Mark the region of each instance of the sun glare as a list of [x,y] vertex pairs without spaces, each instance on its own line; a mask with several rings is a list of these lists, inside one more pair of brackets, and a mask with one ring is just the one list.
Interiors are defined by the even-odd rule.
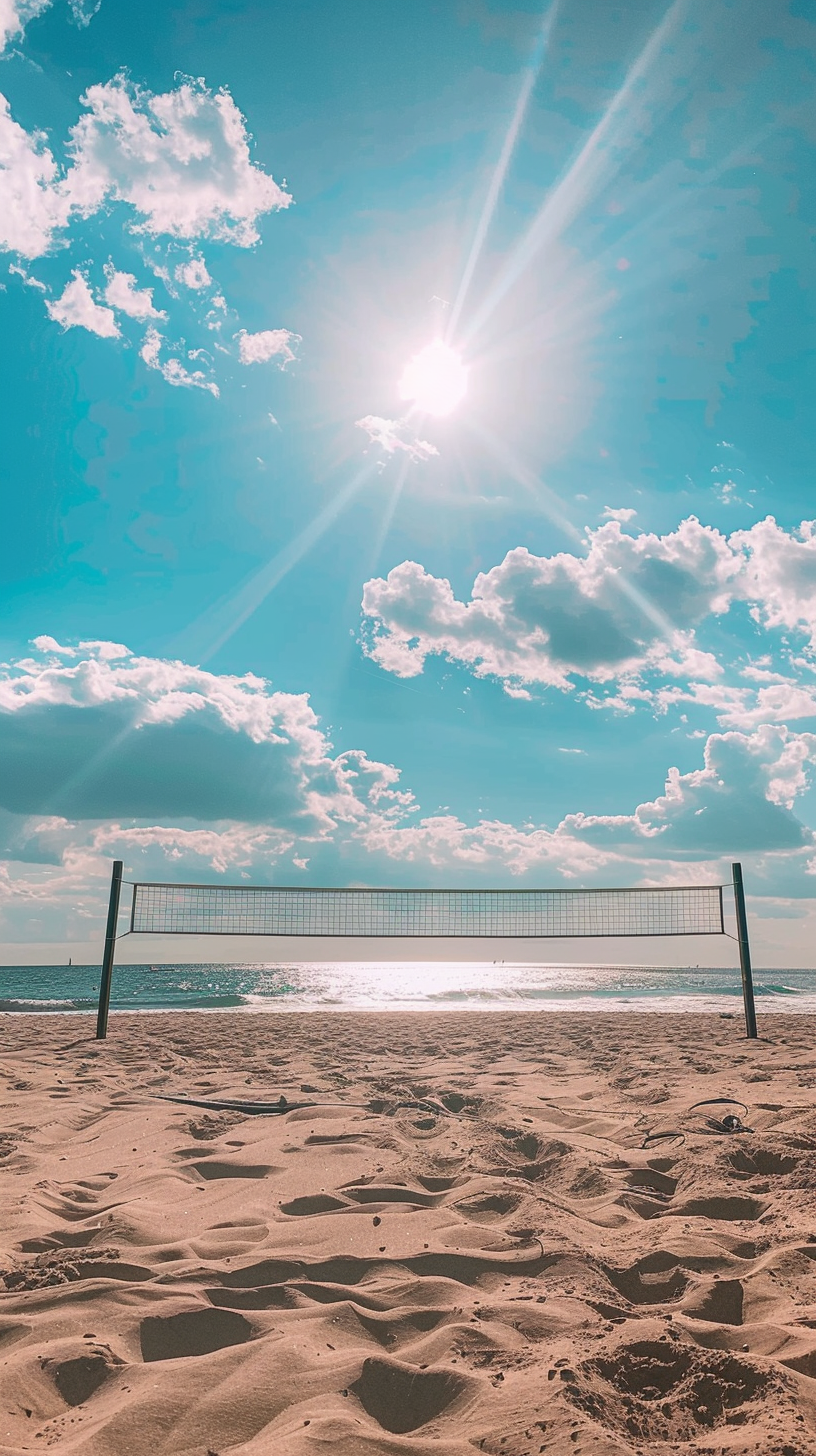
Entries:
[[411,402],[418,411],[439,417],[450,414],[462,400],[466,392],[468,371],[459,354],[440,339],[436,339],[409,360],[399,384],[400,398]]

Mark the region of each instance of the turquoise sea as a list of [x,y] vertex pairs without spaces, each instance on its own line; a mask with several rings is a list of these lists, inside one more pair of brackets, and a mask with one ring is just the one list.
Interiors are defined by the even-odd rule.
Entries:
[[[326,962],[293,964],[122,965],[115,969],[111,1005],[114,1010],[147,1011],[241,1009],[262,1014],[291,1010],[328,1010],[517,1009],[524,1006],[553,1010],[700,1011],[741,1012],[739,972],[707,968],[584,967],[514,963],[423,962],[383,963]],[[0,967],[0,1013],[87,1012],[96,1008],[99,984],[99,966]],[[758,1011],[816,1012],[816,970],[773,970],[754,973]]]

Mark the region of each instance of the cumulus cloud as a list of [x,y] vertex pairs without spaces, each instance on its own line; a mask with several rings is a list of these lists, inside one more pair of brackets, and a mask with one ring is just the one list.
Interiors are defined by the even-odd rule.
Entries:
[[24,267],[14,264],[9,264],[9,274],[20,277],[24,286],[35,289],[42,292],[48,292],[47,285],[34,276],[28,273]]
[[115,338],[121,336],[113,310],[100,304],[95,300],[87,279],[81,271],[75,269],[72,279],[66,286],[60,298],[52,302],[47,300],[45,305],[49,316],[65,328],[80,327],[101,337]]
[[[120,77],[90,87],[80,100],[87,111],[71,130],[68,148],[73,162],[61,173],[41,133],[30,134],[14,121],[4,98],[0,106],[0,245],[30,259],[48,251],[74,212],[89,217],[112,202],[132,208],[134,231],[180,238],[212,238],[247,248],[257,241],[260,216],[287,207],[292,197],[251,160],[246,122],[226,89],[214,93],[201,81],[184,81],[174,90],[156,95]],[[182,265],[194,280],[202,280],[203,260]],[[186,286],[202,287],[204,282],[194,281]]]
[[792,812],[795,799],[807,789],[816,757],[816,735],[791,733],[787,729],[766,726],[751,734],[711,734],[705,745],[703,767],[683,774],[676,768],[669,769],[663,795],[639,805],[630,813],[611,815],[568,814],[554,829],[531,825],[520,827],[495,820],[468,825],[452,814],[438,815],[411,824],[371,822],[361,832],[367,847],[390,858],[440,867],[463,864],[522,876],[547,870],[555,878],[612,879],[617,883],[661,879],[661,864],[725,860],[734,855],[782,856],[777,869],[780,884],[785,884],[785,865],[792,859],[800,877],[805,868],[804,853],[812,853],[816,837]]
[[[147,332],[139,354],[149,368],[158,370],[166,381],[175,387],[198,388],[203,389],[217,398],[220,392],[217,384],[207,378],[203,371],[197,370],[189,371],[178,358],[174,357],[164,360],[160,357],[165,340],[155,327],[151,326]],[[197,355],[202,351],[193,351]]]
[[150,319],[164,319],[168,316],[163,311],[156,309],[153,303],[153,291],[150,287],[138,288],[135,275],[125,272],[117,271],[112,264],[107,264],[105,270],[107,282],[105,293],[106,302],[114,308],[139,321],[146,321]]
[[133,208],[135,230],[183,238],[208,237],[248,247],[258,240],[258,220],[263,214],[287,207],[292,199],[272,178],[252,162],[245,120],[226,89],[213,93],[203,82],[186,80],[173,91],[155,95],[120,76],[107,83],[90,86],[81,100],[88,111],[70,131],[74,162],[64,183],[72,206],[88,216],[110,201],[123,203]]
[[[697,642],[696,631],[709,619],[726,614],[735,602],[747,602],[754,620],[765,629],[802,633],[809,653],[816,652],[816,521],[787,532],[771,517],[729,537],[690,516],[668,535],[626,534],[620,522],[627,512],[606,512],[615,517],[588,534],[588,550],[583,558],[566,552],[542,558],[521,547],[511,550],[500,564],[476,578],[469,602],[457,600],[447,579],[435,578],[411,560],[364,584],[363,609],[368,631],[366,651],[384,668],[406,678],[422,672],[426,658],[435,653],[466,666],[478,676],[496,676],[511,695],[523,695],[530,683],[570,690],[579,677],[595,683],[619,682],[617,694],[587,698],[590,707],[631,711],[639,700],[660,708],[685,699],[718,709],[723,725],[741,727],[813,714],[816,688],[784,673],[745,669],[761,686],[751,691],[719,682],[723,665]],[[689,679],[690,687],[644,690],[638,679],[648,669]]]
[[602,514],[604,519],[615,520],[625,524],[636,517],[637,511],[633,508],[612,508],[606,505]]
[[281,369],[296,358],[295,350],[301,341],[300,336],[285,329],[279,329],[263,331],[254,334],[242,329],[236,336],[238,340],[240,362],[245,365],[269,361],[273,358],[279,359]]
[[500,565],[476,577],[470,602],[457,601],[448,580],[431,577],[417,562],[404,562],[383,579],[370,580],[364,587],[363,610],[373,628],[367,651],[380,665],[404,678],[421,673],[427,655],[435,653],[470,666],[477,676],[495,675],[507,684],[536,683],[567,689],[576,675],[602,682],[653,665],[669,672],[692,672],[703,677],[717,675],[715,660],[695,647],[692,629],[707,616],[725,609],[737,564],[722,535],[691,518],[668,536],[626,535],[614,520],[589,533],[589,551],[583,558],[567,553],[538,558],[522,547],[510,551]]
[[193,291],[201,291],[211,286],[212,280],[203,258],[195,257],[178,265],[175,270],[175,278],[187,288]]
[[[50,7],[52,0],[0,0],[0,55],[10,42],[21,38],[28,23]],[[100,8],[101,0],[69,0],[69,7],[72,21],[80,29],[86,29]]]
[[791,811],[796,798],[808,787],[810,769],[816,759],[816,735],[791,733],[787,728],[764,725],[751,734],[733,732],[710,735],[704,749],[704,767],[682,775],[676,767],[669,770],[664,795],[638,806],[633,815],[597,816],[578,814],[567,816],[561,827],[567,832],[599,846],[614,844],[620,852],[627,846],[642,854],[647,841],[650,854],[672,858],[710,854],[787,851],[813,847],[816,837]]
[[[288,206],[292,198],[252,159],[246,122],[226,89],[214,93],[201,81],[184,80],[172,90],[156,95],[121,76],[89,88],[80,100],[86,111],[69,133],[67,166],[58,166],[43,134],[28,132],[11,117],[6,100],[0,96],[0,249],[16,253],[20,259],[36,258],[70,242],[66,231],[75,216],[90,217],[119,203],[131,232],[188,240],[214,240],[247,248],[257,242],[260,217]],[[67,327],[83,327],[105,338],[120,336],[114,310],[141,323],[168,317],[154,303],[152,289],[137,286],[136,276],[107,265],[106,307],[93,297],[84,269],[78,268],[60,300],[47,305],[50,316]],[[162,358],[162,341],[154,330],[146,336],[141,353],[148,366],[157,369],[169,384],[219,394],[217,385],[200,370],[190,369],[181,357]],[[299,336],[285,329],[252,334],[242,330],[238,338],[243,364],[277,357],[282,367],[293,358]],[[189,247],[190,256],[176,266],[175,280],[196,294],[214,286],[204,258]],[[210,310],[202,324],[209,330],[220,328],[228,308],[221,292],[210,299]],[[24,11],[11,0],[0,0],[0,20],[13,30]],[[178,298],[168,267],[154,261],[151,265],[172,298]],[[93,10],[78,0],[76,21],[86,24]],[[16,264],[24,282],[43,287]]]
[[521,828],[503,821],[482,821],[470,826],[454,815],[443,814],[425,818],[414,824],[375,821],[363,827],[360,837],[368,851],[394,860],[437,868],[452,867],[519,876],[548,869],[553,877],[570,879],[591,877],[617,858],[611,846],[599,846],[559,828],[554,831],[543,828]]
[[134,655],[120,643],[64,645],[44,633],[33,654],[0,671],[0,857],[0,897],[9,934],[41,939],[45,922],[81,940],[84,920],[100,921],[110,858],[123,856],[135,877],[194,879],[230,874],[268,881],[272,864],[299,867],[323,853],[345,866],[344,877],[382,884],[384,867],[400,865],[399,877],[420,884],[436,869],[457,884],[506,883],[510,879],[588,884],[687,883],[726,877],[731,856],[744,856],[753,884],[772,894],[803,895],[816,868],[816,837],[793,813],[816,764],[816,736],[766,724],[752,733],[728,732],[709,736],[701,767],[685,773],[670,768],[663,793],[619,815],[568,814],[555,827],[490,819],[470,824],[448,812],[422,817],[410,793],[400,788],[398,768],[369,759],[361,749],[336,753],[305,695],[278,692],[255,675],[216,674],[184,663]]
[[[661,711],[684,704],[690,704],[714,710],[720,726],[748,729],[764,724],[780,724],[816,717],[816,684],[803,684],[789,680],[755,689],[730,686],[724,683],[710,684],[692,682],[685,686],[665,686],[652,692],[643,692],[640,696]],[[589,704],[595,707],[606,706],[609,700]]]
[[0,55],[9,43],[21,37],[27,24],[49,7],[51,0],[0,0]]
[[418,438],[405,438],[403,432],[406,427],[406,421],[400,419],[396,421],[373,415],[368,415],[355,422],[356,427],[362,429],[368,436],[370,443],[379,446],[385,455],[391,455],[402,452],[407,454],[412,461],[420,461],[438,455],[438,449],[434,445]]
[[88,643],[69,654],[46,638],[37,656],[21,660],[0,675],[0,806],[16,814],[53,815],[74,819],[169,817],[174,820],[265,822],[307,837],[323,837],[341,823],[353,824],[375,810],[382,814],[410,799],[397,788],[398,771],[354,751],[335,755],[306,696],[274,691],[259,677],[219,675],[181,663],[134,656],[118,644]]
[[70,208],[68,200],[58,190],[58,168],[41,132],[29,133],[12,118],[6,98],[0,95],[0,249],[31,259],[49,252],[58,232],[66,223]]
[[734,533],[730,539],[734,548],[743,552],[746,559],[740,595],[752,603],[752,614],[763,626],[806,631],[812,644],[816,643],[816,521],[803,521],[796,531],[786,532],[771,516],[747,530]]

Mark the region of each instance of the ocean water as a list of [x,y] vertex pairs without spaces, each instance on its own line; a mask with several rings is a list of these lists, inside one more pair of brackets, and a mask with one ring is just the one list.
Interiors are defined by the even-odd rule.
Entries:
[[[111,1001],[113,1010],[147,1011],[240,1009],[260,1013],[303,1010],[521,1009],[635,1011],[714,1011],[741,1014],[739,971],[705,968],[584,967],[498,962],[325,963],[290,964],[126,965],[115,968]],[[98,966],[0,967],[0,1013],[87,1012],[96,1010],[100,972]],[[777,970],[754,972],[758,1011],[816,1012],[816,970]]]

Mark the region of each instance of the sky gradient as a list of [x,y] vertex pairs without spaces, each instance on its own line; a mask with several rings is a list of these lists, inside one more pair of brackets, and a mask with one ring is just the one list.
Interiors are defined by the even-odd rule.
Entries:
[[[339,885],[643,885],[727,880],[731,859],[742,859],[761,962],[812,966],[816,875],[816,525],[813,498],[815,343],[813,108],[816,8],[811,0],[640,0],[528,5],[490,0],[273,4],[202,0],[130,8],[117,0],[0,0],[0,299],[4,412],[0,733],[0,908],[5,960],[82,958],[99,941],[113,856],[131,878]],[[405,366],[435,339],[455,351],[467,376],[464,398],[438,416],[405,398]],[[714,960],[716,947],[650,947],[646,959]],[[574,946],[574,959],[624,959],[638,947]]]

